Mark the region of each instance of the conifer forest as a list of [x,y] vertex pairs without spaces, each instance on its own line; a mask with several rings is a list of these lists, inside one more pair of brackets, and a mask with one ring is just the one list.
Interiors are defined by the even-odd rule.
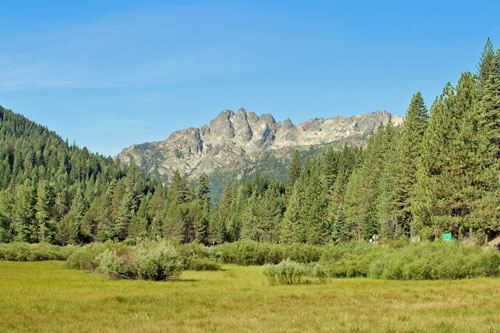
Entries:
[[448,232],[455,239],[473,238],[485,243],[500,233],[500,53],[488,40],[480,56],[477,72],[463,72],[455,85],[448,83],[434,101],[424,101],[420,92],[415,92],[409,104],[403,125],[396,127],[390,122],[372,135],[366,147],[346,146],[340,151],[330,148],[317,155],[305,157],[297,150],[288,168],[287,181],[277,180],[259,173],[242,180],[228,179],[219,203],[212,201],[208,174],[192,180],[177,172],[169,184],[163,184],[138,171],[134,165],[123,168],[111,158],[102,156],[64,141],[55,133],[7,109],[0,108],[0,241],[5,243],[14,241],[34,243],[42,242],[62,245],[144,238],[155,239],[177,239],[180,243],[219,244],[243,240],[283,244],[304,243],[315,245],[370,239],[375,235],[380,239],[435,239]]

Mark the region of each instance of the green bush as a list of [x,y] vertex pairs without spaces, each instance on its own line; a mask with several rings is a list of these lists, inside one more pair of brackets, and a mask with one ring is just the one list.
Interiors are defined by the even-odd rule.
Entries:
[[64,265],[65,268],[79,269],[94,272],[97,268],[99,264],[97,257],[102,253],[106,251],[113,251],[120,250],[125,248],[125,246],[119,243],[114,243],[109,241],[104,243],[96,242],[88,244],[82,247],[77,249],[73,254],[68,257]]
[[299,284],[302,282],[302,278],[307,270],[305,265],[289,259],[285,259],[278,264],[266,264],[262,269],[262,273],[268,278],[271,283],[288,284]]
[[72,246],[59,246],[46,243],[36,243],[34,244],[19,242],[0,244],[0,260],[19,261],[35,261],[58,260],[65,260],[78,249]]
[[205,258],[194,257],[189,260],[189,264],[187,265],[185,269],[189,270],[202,271],[211,271],[220,270],[222,266],[221,265],[220,263],[210,259],[206,258]]
[[222,254],[223,261],[227,263],[233,263],[243,265],[262,265],[266,263],[276,263],[280,262],[283,256],[279,248],[272,249],[272,245],[268,243],[261,243],[250,241],[237,241],[239,242],[227,243],[218,246],[217,248]]
[[321,258],[324,246],[317,246],[309,244],[295,243],[289,246],[285,246],[286,257],[301,263],[305,263],[318,262]]
[[320,259],[322,251],[321,247],[308,244],[298,244],[288,245],[280,244],[262,243],[251,241],[240,241],[236,242],[222,244],[216,247],[222,254],[222,260],[226,263],[232,263],[242,265],[254,265],[275,264],[279,263],[283,260],[289,258],[297,262],[306,263],[315,262]]
[[321,281],[323,282],[327,280],[330,275],[328,269],[324,266],[320,264],[316,264],[313,269],[312,274],[312,276],[317,278]]
[[129,266],[134,269],[138,279],[159,281],[160,280],[174,279],[179,277],[181,272],[182,266],[178,259],[178,255],[176,249],[165,241],[161,241],[157,242],[149,240],[144,240],[134,247],[131,253],[131,262]]
[[357,242],[334,245],[329,245],[324,248],[320,261],[321,264],[325,266],[331,277],[366,277],[369,273],[371,264],[390,250],[380,246],[369,243]]
[[124,251],[120,254],[115,250],[107,250],[97,255],[96,260],[98,265],[95,271],[102,274],[106,275],[114,279],[125,279],[134,278],[135,274],[133,269],[130,264],[126,264],[130,260],[126,260],[129,255]]
[[81,267],[89,266],[94,268],[96,272],[104,274],[114,279],[138,279],[158,281],[179,278],[182,268],[175,247],[164,241],[141,240],[135,247],[129,247],[111,243],[111,246],[105,243],[98,246],[89,246],[80,253],[81,261],[75,260],[76,264],[84,263]]
[[374,262],[371,267],[369,276],[374,278],[408,280],[425,280],[448,279],[457,279],[479,277],[500,276],[500,253],[496,250],[487,250],[476,247],[463,247],[459,243],[425,242],[424,243],[412,244],[408,247],[389,252]]
[[188,270],[218,270],[222,268],[220,263],[222,254],[214,247],[208,247],[198,244],[191,243],[176,247],[178,252],[180,261],[183,269]]

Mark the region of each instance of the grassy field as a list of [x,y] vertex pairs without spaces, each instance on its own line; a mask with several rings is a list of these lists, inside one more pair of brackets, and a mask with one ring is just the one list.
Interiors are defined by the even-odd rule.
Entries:
[[475,332],[500,332],[500,279],[477,279],[454,281],[392,281],[361,279],[334,279],[325,284],[312,284],[296,286],[272,286],[262,275],[259,267],[224,266],[224,271],[210,272],[185,271],[180,282],[115,281],[80,271],[61,268],[61,261],[23,263],[0,261],[0,331],[33,331],[68,332],[97,331],[101,332],[130,331],[140,332],[252,331],[302,332],[307,331],[361,331],[402,332],[406,331]]

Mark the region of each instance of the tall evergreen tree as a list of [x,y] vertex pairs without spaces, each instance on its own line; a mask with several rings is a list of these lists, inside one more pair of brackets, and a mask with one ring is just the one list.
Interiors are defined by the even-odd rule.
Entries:
[[422,166],[418,172],[416,189],[417,193],[417,202],[414,210],[416,223],[426,237],[437,237],[443,232],[452,232],[456,238],[464,233],[467,227],[475,225],[472,212],[483,189],[480,180],[477,176],[481,167],[480,153],[481,147],[475,127],[477,111],[477,92],[476,85],[470,73],[464,73],[460,79],[455,90],[449,83],[433,106],[429,126],[424,135],[422,157]]
[[345,192],[344,204],[345,212],[347,216],[347,222],[352,234],[355,239],[370,238],[374,234],[378,233],[379,227],[375,212],[376,186],[381,170],[383,154],[382,154],[384,130],[384,126],[381,124],[376,134],[370,138],[367,148],[363,153],[363,161],[359,168],[354,170],[347,184]]
[[51,242],[54,237],[56,229],[56,224],[57,212],[55,202],[56,195],[53,187],[47,180],[43,180],[38,184],[37,193],[36,206],[35,204],[38,235],[38,241],[43,242]]
[[[208,243],[208,237],[210,216],[211,210],[210,193],[208,177],[204,174],[198,179],[198,199],[200,210],[200,214],[199,221],[197,221],[197,228],[196,239],[199,243],[206,244]],[[225,207],[230,204],[228,196],[230,196],[231,188],[227,194],[227,185],[224,191],[222,200],[221,207]],[[224,210],[224,213],[221,214],[221,223],[226,223],[225,219],[227,215],[227,210]],[[230,185],[230,181],[228,180],[228,181]]]
[[12,231],[13,233],[12,227],[13,211],[14,199],[10,191],[0,191],[0,243],[4,243],[8,242],[12,240]]
[[412,211],[414,206],[416,177],[417,171],[421,164],[420,162],[422,146],[422,142],[429,119],[429,115],[424,103],[421,93],[417,92],[412,98],[409,108],[406,113],[404,125],[401,136],[401,141],[399,149],[399,158],[396,171],[396,182],[394,190],[394,207],[397,224],[393,226],[393,233],[405,235],[410,235],[413,222],[413,216]]
[[306,190],[305,201],[303,205],[302,216],[304,220],[304,226],[307,230],[306,234],[306,238],[309,243],[316,244],[323,244],[331,240],[331,225],[329,220],[330,202],[331,198],[328,192],[328,187],[324,179],[320,173],[319,166],[319,162],[317,165],[311,172],[309,183]]
[[333,150],[333,147],[330,147],[323,157],[322,161],[323,165],[325,184],[329,192],[332,193],[334,184],[336,180],[338,172],[338,160],[339,154]]
[[295,150],[293,159],[291,163],[289,171],[288,183],[292,188],[296,181],[299,177],[301,173],[302,168],[302,164],[300,159],[300,155],[298,150]]
[[15,197],[15,200],[13,212],[13,220],[14,238],[16,241],[29,242],[36,242],[38,237],[37,232],[38,228],[35,216],[36,193],[35,188],[30,181],[26,180],[22,185],[18,186]]
[[375,189],[376,193],[374,201],[375,219],[378,229],[377,231],[379,235],[391,238],[395,236],[396,232],[396,213],[394,207],[397,170],[397,166],[399,162],[400,155],[399,151],[400,141],[400,131],[393,126],[392,119],[390,119],[385,129],[382,142],[382,150],[381,169],[380,174],[377,180]]
[[335,219],[333,226],[333,230],[332,234],[333,238],[336,242],[341,242],[349,238],[349,231],[347,227],[346,215],[345,215],[342,204],[339,208],[338,213]]

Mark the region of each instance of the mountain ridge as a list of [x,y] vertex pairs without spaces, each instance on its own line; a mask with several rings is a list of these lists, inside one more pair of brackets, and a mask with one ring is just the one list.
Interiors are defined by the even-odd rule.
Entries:
[[248,112],[242,107],[236,113],[231,110],[224,110],[209,123],[197,128],[192,127],[174,132],[165,140],[133,145],[125,149],[116,157],[122,165],[129,165],[134,162],[138,167],[166,183],[176,170],[196,178],[203,173],[210,173],[216,170],[235,171],[243,169],[248,163],[257,161],[266,151],[271,151],[274,155],[283,157],[292,149],[304,150],[312,147],[333,144],[365,145],[368,138],[382,123],[386,124],[391,118],[395,126],[402,124],[403,118],[399,116],[393,116],[384,110],[347,117],[337,116],[330,118],[314,118],[296,125],[290,120],[278,121],[269,113],[259,116],[253,112]]

